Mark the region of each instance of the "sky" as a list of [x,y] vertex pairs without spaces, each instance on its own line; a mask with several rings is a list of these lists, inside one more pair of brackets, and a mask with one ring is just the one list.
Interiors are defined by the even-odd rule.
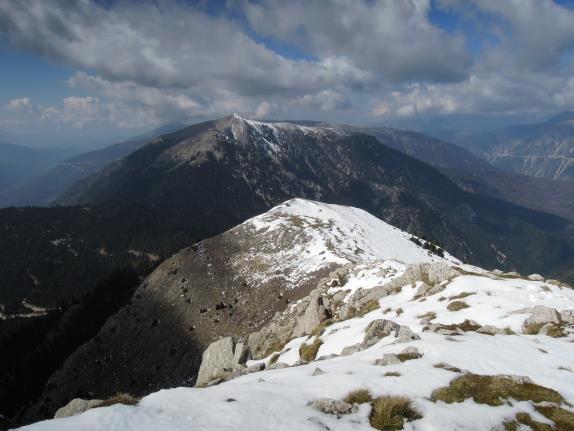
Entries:
[[544,119],[558,112],[574,109],[574,0],[163,0],[0,0],[0,132],[23,138],[32,144],[91,145],[135,135],[168,123],[190,123],[237,113],[253,118],[321,120],[357,124],[395,125],[417,129],[447,128],[476,129]]

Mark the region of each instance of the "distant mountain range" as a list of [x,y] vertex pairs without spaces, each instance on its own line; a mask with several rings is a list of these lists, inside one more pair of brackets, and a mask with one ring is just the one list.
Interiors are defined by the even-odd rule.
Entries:
[[471,136],[457,141],[461,145],[471,150],[494,165],[506,171],[537,177],[559,180],[574,180],[574,111],[561,113],[542,123],[511,126],[494,131]]
[[[95,173],[111,163],[124,157],[142,146],[154,137],[183,128],[182,124],[169,124],[143,135],[93,151],[83,153],[70,158],[71,151],[65,157],[61,157],[54,163],[50,164],[48,169],[38,172],[30,171],[24,181],[18,181],[18,186],[4,191],[0,190],[0,207],[15,206],[46,206],[51,204],[59,195],[63,193],[77,181]],[[11,163],[6,169],[14,169]],[[0,176],[3,171],[0,165]]]
[[5,142],[0,142],[0,193],[17,186],[48,171],[65,159],[78,153],[78,150],[59,148],[40,148],[24,146]]

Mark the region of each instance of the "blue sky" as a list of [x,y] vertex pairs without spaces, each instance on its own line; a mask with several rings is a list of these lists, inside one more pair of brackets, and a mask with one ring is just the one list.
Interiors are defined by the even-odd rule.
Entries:
[[326,0],[322,1],[240,0],[217,1],[139,0],[82,0],[66,5],[56,0],[15,0],[0,3],[0,129],[29,140],[41,135],[46,142],[79,145],[126,137],[171,122],[193,122],[238,112],[250,117],[313,119],[365,124],[386,124],[413,127],[485,128],[522,121],[534,121],[574,107],[574,0]]

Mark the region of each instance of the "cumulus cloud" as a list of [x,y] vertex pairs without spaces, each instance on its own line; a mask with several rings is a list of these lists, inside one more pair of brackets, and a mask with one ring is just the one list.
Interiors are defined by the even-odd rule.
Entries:
[[465,78],[471,63],[462,35],[448,34],[429,21],[430,0],[379,0],[375,1],[335,0],[310,2],[305,0],[270,0],[263,2],[245,2],[244,7],[251,26],[260,33],[296,44],[306,49],[311,49],[313,54],[320,58],[329,57],[341,57],[349,59],[357,66],[394,82],[414,80],[447,81],[457,81]]
[[[82,128],[102,122],[122,127],[151,127],[171,121],[191,121],[238,112],[259,118],[313,118],[364,122],[390,118],[461,113],[486,113],[549,112],[574,107],[574,11],[549,0],[315,0],[234,0],[216,13],[206,13],[200,2],[119,0],[106,9],[93,0],[0,0],[0,31],[13,45],[76,69],[67,82],[70,94],[62,94],[61,102],[47,107],[26,96],[10,101],[0,113],[2,123],[51,123]],[[458,24],[445,31],[432,16],[437,11],[455,16]]]

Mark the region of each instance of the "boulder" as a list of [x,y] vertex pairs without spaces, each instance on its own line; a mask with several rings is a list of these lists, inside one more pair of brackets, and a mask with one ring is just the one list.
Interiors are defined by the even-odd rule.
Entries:
[[476,332],[481,334],[494,336],[495,335],[505,335],[506,333],[504,330],[493,325],[484,325],[479,328]]
[[365,349],[365,346],[361,343],[356,343],[356,344],[343,348],[340,354],[340,356],[347,356],[358,352]]
[[405,326],[400,326],[396,334],[397,338],[398,339],[394,342],[397,343],[402,343],[409,342],[415,340],[420,340],[420,336],[412,331],[409,327]]
[[75,398],[67,404],[56,411],[54,418],[62,418],[77,415],[82,413],[97,406],[103,401],[98,399],[86,400],[85,399]]
[[391,365],[400,364],[401,362],[397,355],[395,354],[384,354],[382,359],[377,359],[374,364],[380,366],[387,366]]
[[321,291],[313,291],[310,296],[310,300],[303,315],[297,318],[296,324],[293,333],[294,338],[309,334],[322,322],[328,319],[331,315],[331,310],[329,300],[321,295]]
[[246,344],[242,343],[238,343],[235,347],[233,362],[236,364],[245,364],[249,358],[249,349]]
[[420,354],[420,353],[416,347],[412,346],[406,346],[401,352],[401,354]]
[[248,356],[245,352],[246,347],[243,343],[235,344],[233,337],[226,337],[210,344],[204,352],[197,379],[196,386],[203,386],[218,378],[230,377],[237,365],[243,365]]
[[351,404],[344,401],[339,400],[330,398],[322,398],[315,400],[311,403],[311,407],[312,407],[324,413],[333,414],[339,416],[346,414],[357,412],[357,408]]
[[365,331],[365,334],[362,342],[365,347],[369,347],[375,344],[383,338],[389,335],[393,332],[399,330],[400,326],[394,322],[384,319],[378,319],[369,323]]
[[540,305],[538,305],[528,310],[532,315],[526,319],[523,326],[535,325],[539,325],[549,323],[560,324],[560,315],[556,309]]
[[529,280],[536,281],[544,281],[544,277],[539,274],[530,274],[528,277]]
[[544,282],[547,284],[558,286],[562,285],[561,284],[561,282],[557,280],[553,279],[548,279]]

